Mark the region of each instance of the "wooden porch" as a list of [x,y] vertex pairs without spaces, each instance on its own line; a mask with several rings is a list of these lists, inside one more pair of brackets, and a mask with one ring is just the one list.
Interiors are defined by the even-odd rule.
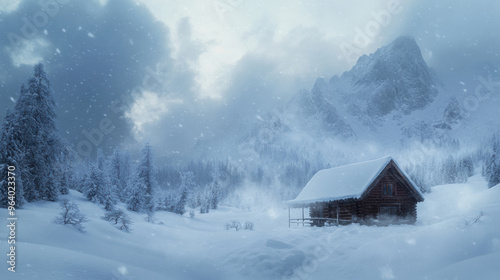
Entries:
[[[342,219],[341,220],[338,214],[339,212],[338,210],[336,218],[313,217],[305,217],[305,213],[304,209],[307,207],[292,207],[288,206],[288,212],[289,228],[293,224],[305,226],[335,226],[348,224],[352,222],[352,220]],[[301,212],[302,216],[299,218],[291,218],[291,208],[301,208]]]

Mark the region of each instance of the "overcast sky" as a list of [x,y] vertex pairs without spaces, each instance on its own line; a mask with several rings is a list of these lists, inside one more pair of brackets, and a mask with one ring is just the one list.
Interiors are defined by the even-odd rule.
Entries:
[[[364,1],[232,0],[195,1],[141,0],[137,1],[121,0],[70,0],[44,1],[51,4],[43,9],[38,1],[20,1],[0,0],[0,107],[2,119],[7,107],[13,104],[21,83],[32,74],[32,66],[39,61],[45,64],[58,101],[59,126],[63,135],[83,151],[150,140],[159,156],[182,155],[188,157],[194,146],[214,138],[233,139],[238,133],[238,127],[250,123],[265,112],[282,105],[299,90],[312,88],[316,78],[322,76],[328,79],[350,69],[360,55],[368,54],[401,35],[410,35],[416,39],[428,64],[434,68],[448,88],[462,94],[463,90],[474,90],[477,75],[487,76],[499,66],[500,31],[500,2],[483,0],[473,1],[420,1],[368,0]],[[105,131],[111,124],[113,131]]]

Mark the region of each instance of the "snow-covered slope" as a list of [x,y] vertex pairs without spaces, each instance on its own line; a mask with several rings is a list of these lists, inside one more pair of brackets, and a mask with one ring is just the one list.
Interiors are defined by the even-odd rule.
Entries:
[[[86,225],[86,233],[82,233],[71,227],[56,224],[52,221],[59,211],[57,203],[44,202],[27,205],[25,209],[19,210],[17,273],[8,272],[5,264],[0,273],[0,279],[175,279],[331,279],[456,279],[496,279],[500,272],[500,186],[488,189],[481,176],[474,176],[465,184],[435,186],[418,207],[418,220],[416,225],[403,225],[383,227],[372,227],[355,225],[323,228],[297,227],[288,228],[286,208],[277,208],[245,210],[227,207],[193,218],[162,212],[156,214],[157,224],[146,223],[143,215],[129,213],[134,223],[132,232],[128,233],[120,231],[107,222],[100,219],[104,212],[102,208],[85,200],[82,194],[72,191],[67,197],[77,203],[90,220]],[[226,230],[223,225],[232,220],[241,222],[250,221],[254,222],[254,230]],[[7,248],[6,227],[0,227],[0,248]]]

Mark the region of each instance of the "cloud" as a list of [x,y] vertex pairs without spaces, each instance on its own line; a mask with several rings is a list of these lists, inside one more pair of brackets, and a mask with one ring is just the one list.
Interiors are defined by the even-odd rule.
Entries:
[[0,13],[2,12],[9,13],[15,11],[18,7],[21,1],[22,0],[0,0]]
[[148,91],[144,91],[140,97],[136,97],[135,101],[128,112],[126,112],[125,116],[133,121],[134,128],[136,134],[144,134],[144,126],[148,124],[153,124],[157,122],[163,118],[169,111],[169,107],[175,104],[181,104],[184,102],[179,99],[172,99],[165,97],[160,96],[156,93]]
[[42,38],[37,38],[30,40],[23,40],[20,45],[15,48],[9,48],[9,54],[11,59],[14,66],[18,67],[22,65],[33,65],[43,61],[43,54],[46,53],[50,44],[46,39]]
[[[191,37],[205,43],[198,60],[198,66],[193,68],[199,84],[200,95],[214,97],[218,103],[213,106],[214,110],[205,112],[212,115],[212,129],[218,133],[220,141],[229,141],[265,111],[282,106],[302,88],[310,89],[317,77],[322,76],[328,79],[332,76],[349,70],[359,56],[373,52],[379,47],[402,35],[414,36],[421,47],[425,58],[443,76],[445,68],[466,69],[465,60],[479,66],[493,56],[489,41],[497,37],[493,32],[498,26],[486,2],[482,1],[473,7],[465,2],[448,1],[437,3],[431,1],[419,2],[411,1],[384,0],[380,1],[337,2],[331,1],[320,1],[313,4],[302,1],[238,1],[238,5],[231,6],[231,1],[217,1],[223,4],[223,13],[207,4],[198,5],[192,1],[183,1],[181,6],[171,9],[162,9],[161,2],[147,1],[157,18],[171,25],[177,17],[188,17],[191,27],[189,32]],[[354,46],[354,60],[345,58],[342,47],[347,45]],[[469,58],[462,60],[465,51]],[[364,44],[359,44],[363,38]],[[175,133],[175,128],[170,133]]]
[[427,0],[415,2],[411,7],[411,11],[405,14],[405,21],[399,25],[398,32],[409,34],[415,37],[422,50],[423,55],[430,67],[434,68],[438,75],[445,84],[448,90],[457,94],[463,93],[463,87],[459,82],[464,82],[472,93],[478,82],[474,79],[479,75],[485,76],[498,70],[500,63],[500,57],[497,50],[500,49],[500,37],[497,32],[500,28],[500,22],[496,18],[495,13],[500,10],[500,3],[483,0],[472,2],[447,0],[438,2]]
[[[15,11],[1,15],[0,35],[16,34],[20,39],[18,44],[7,40],[0,40],[0,61],[4,66],[0,69],[1,75],[7,77],[3,84],[3,92],[0,97],[2,112],[11,102],[5,102],[18,91],[21,82],[32,75],[32,63],[43,62],[51,80],[58,104],[59,128],[64,136],[75,145],[82,141],[88,141],[83,131],[98,129],[100,121],[105,118],[110,119],[116,130],[106,136],[98,146],[105,149],[118,145],[131,135],[133,125],[125,118],[123,110],[112,110],[111,106],[115,100],[123,100],[127,107],[131,106],[133,89],[143,86],[146,77],[157,70],[157,64],[161,63],[165,75],[173,75],[173,61],[169,30],[165,25],[155,20],[147,8],[132,1],[111,0],[107,1],[70,1],[65,4],[57,4],[49,9],[44,9],[38,1],[22,1]],[[152,82],[161,84],[161,80]],[[182,91],[178,86],[177,91]]]
[[[313,2],[296,0],[216,1],[113,0],[95,1],[71,1],[49,16],[35,37],[22,42],[21,47],[14,48],[7,40],[0,40],[1,85],[0,108],[4,111],[24,80],[32,74],[31,64],[42,61],[50,75],[59,105],[60,130],[74,143],[86,140],[81,131],[95,129],[102,118],[110,118],[117,130],[106,136],[104,146],[114,146],[129,138],[137,140],[148,138],[161,154],[191,153],[194,147],[223,145],[232,139],[238,139],[245,127],[251,126],[256,117],[286,103],[288,99],[302,89],[310,89],[318,76],[330,77],[350,69],[356,61],[347,59],[343,51],[348,45],[354,57],[370,53],[400,35],[410,35],[416,38],[428,63],[445,79],[456,80],[458,71],[470,80],[485,67],[498,69],[500,40],[497,34],[500,24],[495,13],[500,5],[484,0],[474,2],[387,0],[344,2],[322,0]],[[38,2],[26,0],[4,9],[0,15],[0,34],[16,33],[21,36],[25,18],[34,23],[33,16],[42,11]],[[112,110],[115,100],[120,100],[123,110]],[[353,48],[364,37],[366,44]],[[389,12],[396,5],[399,12]]]

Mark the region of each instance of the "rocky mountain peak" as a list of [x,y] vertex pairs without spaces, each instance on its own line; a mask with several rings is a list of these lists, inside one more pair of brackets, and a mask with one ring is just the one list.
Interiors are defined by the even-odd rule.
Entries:
[[351,70],[343,74],[337,79],[331,79],[330,84],[332,91],[340,94],[340,100],[348,106],[351,114],[360,114],[372,117],[382,117],[395,111],[407,115],[414,111],[425,107],[432,102],[437,94],[434,81],[427,65],[415,40],[411,37],[401,36],[388,45],[380,48],[372,54],[362,56]]

